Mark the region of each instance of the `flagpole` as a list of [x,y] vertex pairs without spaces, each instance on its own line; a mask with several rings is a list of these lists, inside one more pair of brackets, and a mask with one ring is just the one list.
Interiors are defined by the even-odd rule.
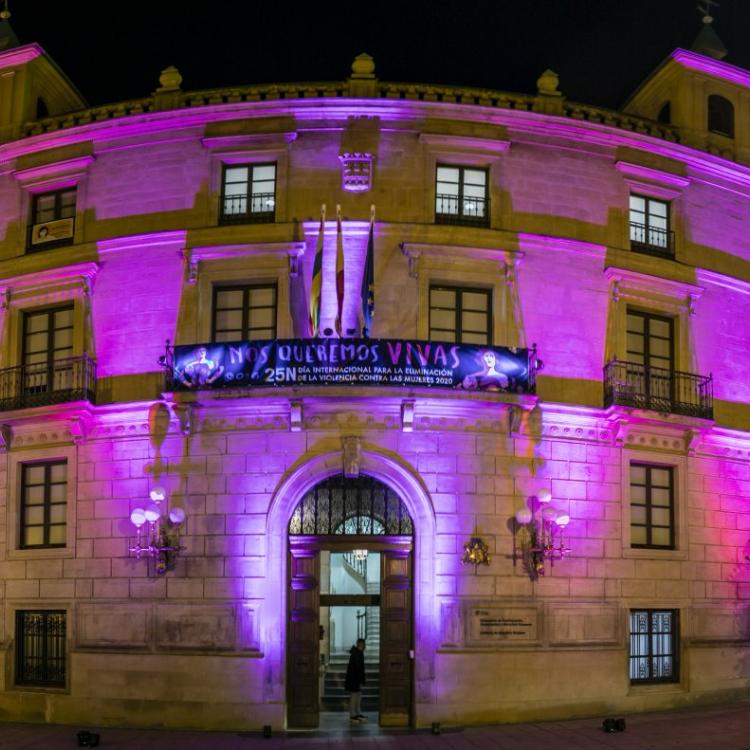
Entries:
[[336,206],[337,220],[337,238],[336,243],[337,247],[336,254],[336,274],[335,278],[337,299],[337,315],[335,325],[339,337],[342,337],[343,325],[344,281],[344,262],[343,241],[342,228],[341,207],[338,203]]
[[370,223],[366,255],[362,278],[361,295],[361,308],[362,334],[363,338],[369,338],[374,314],[374,239],[375,205],[371,203],[370,212]]

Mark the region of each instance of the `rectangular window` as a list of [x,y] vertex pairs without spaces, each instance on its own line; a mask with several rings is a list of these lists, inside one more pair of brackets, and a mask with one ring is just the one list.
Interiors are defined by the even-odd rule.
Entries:
[[57,460],[48,462],[24,464],[21,467],[20,533],[20,549],[64,547],[66,543],[67,493],[67,460]]
[[65,245],[73,243],[74,237],[76,206],[76,188],[68,188],[63,190],[37,194],[32,197],[31,217],[27,247],[29,252]]
[[632,463],[630,469],[631,547],[671,549],[675,549],[674,498],[674,467]]
[[670,318],[649,313],[628,309],[627,314],[627,344],[628,382],[635,388],[636,406],[669,413],[673,412],[674,392],[674,321]]
[[637,194],[630,194],[629,221],[631,246],[633,250],[650,254],[667,257],[674,257],[674,233],[670,231],[669,212],[669,204],[664,201]]
[[272,339],[276,338],[276,320],[277,288],[276,284],[261,285],[222,286],[214,288],[212,339],[213,342]]
[[492,341],[491,318],[491,290],[453,287],[438,285],[430,287],[430,309],[429,338],[436,341],[489,345]]
[[276,163],[236,165],[225,165],[223,175],[220,220],[222,224],[239,223],[254,223],[273,222],[275,218]]
[[629,676],[632,683],[660,682],[677,682],[679,678],[679,613],[675,610],[650,610],[631,610],[630,615],[629,656]]
[[73,388],[78,365],[73,356],[73,305],[58,307],[24,313],[22,337],[22,384],[24,403],[29,406],[37,404],[60,402],[59,396],[50,401],[44,394],[68,391]]
[[66,682],[66,615],[65,611],[45,610],[24,610],[16,612],[16,684],[21,685],[64,687]]
[[488,174],[487,169],[438,165],[436,179],[436,224],[457,224],[489,226]]

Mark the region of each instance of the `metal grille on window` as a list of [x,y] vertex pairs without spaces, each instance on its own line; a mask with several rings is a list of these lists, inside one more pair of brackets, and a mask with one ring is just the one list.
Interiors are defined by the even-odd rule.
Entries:
[[16,669],[16,683],[43,686],[64,686],[66,678],[66,613],[62,611],[41,611],[17,611],[16,616],[16,642],[17,646]]
[[397,494],[381,482],[371,477],[345,478],[342,474],[323,481],[304,496],[292,515],[289,525],[289,535],[413,535],[413,524],[407,508]]
[[667,682],[676,681],[678,677],[676,649],[677,643],[677,612],[673,610],[642,610],[630,612],[630,665],[629,674],[631,681],[656,682],[662,681]]

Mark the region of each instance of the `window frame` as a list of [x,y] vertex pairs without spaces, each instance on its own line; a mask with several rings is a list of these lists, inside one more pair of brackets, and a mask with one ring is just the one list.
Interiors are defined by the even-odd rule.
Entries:
[[[18,550],[57,549],[66,547],[66,542],[58,543],[51,543],[49,539],[52,526],[64,526],[66,539],[68,518],[67,510],[68,500],[68,462],[66,458],[48,460],[23,462],[20,467],[21,468],[19,507],[19,529]],[[30,526],[25,521],[27,505],[25,501],[28,485],[26,480],[27,470],[44,466],[43,502],[43,524],[33,524],[34,528],[41,525],[43,532],[43,542],[39,544],[28,544],[24,542],[25,531]],[[51,487],[63,483],[51,481],[52,467],[64,465],[66,469],[65,490],[65,501],[56,503],[51,502]],[[65,522],[61,524],[57,523],[53,524],[51,520],[51,510],[53,505],[63,505],[65,509]]]
[[[433,290],[451,291],[456,293],[456,325],[454,342],[458,344],[465,343],[461,338],[464,331],[462,323],[462,314],[464,309],[462,302],[464,294],[484,294],[487,300],[486,317],[487,323],[486,342],[479,344],[475,342],[469,342],[473,345],[482,346],[492,346],[494,341],[493,320],[493,289],[486,287],[444,284],[431,279],[427,287],[427,310],[428,314],[427,325],[427,336],[428,340],[450,341],[446,338],[433,338],[432,334],[433,326],[433,313],[432,294]],[[473,330],[472,333],[480,333]]]
[[[631,190],[628,197],[628,234],[631,251],[671,259],[675,257],[675,240],[672,217],[672,201],[659,197]],[[666,230],[659,227],[652,227],[649,220],[652,215],[650,208],[652,203],[664,205],[666,212]],[[632,214],[634,210],[631,205],[631,198],[637,198],[645,201],[644,216],[644,223],[642,224],[633,221]],[[649,240],[652,232],[663,232],[666,240],[666,245],[653,244]],[[644,240],[639,242],[633,238],[633,227],[642,228]]]
[[[14,677],[13,682],[14,686],[22,689],[31,688],[66,689],[69,674],[68,663],[68,612],[64,609],[46,609],[34,608],[32,609],[16,609],[14,619],[15,641]],[[27,679],[22,676],[22,668],[25,652],[24,648],[26,637],[23,623],[27,615],[43,615],[45,632],[42,640],[43,658],[47,671],[49,667],[49,648],[50,644],[48,630],[50,620],[54,616],[63,616],[63,632],[60,638],[62,654],[57,659],[62,668],[62,678],[53,680],[39,680]]]
[[[441,224],[483,227],[490,227],[490,169],[486,166],[479,166],[468,164],[455,164],[436,161],[435,168],[435,190],[434,213],[436,224]],[[464,205],[463,201],[465,182],[464,175],[466,170],[483,172],[485,176],[484,193],[484,216],[479,217],[467,216],[464,212]],[[441,168],[455,169],[459,170],[457,203],[459,211],[455,214],[438,212],[438,205],[441,194],[437,193],[438,179],[438,173]]]
[[[635,549],[666,550],[675,550],[676,546],[675,479],[675,466],[635,461],[629,461],[629,471],[634,467],[644,468],[646,472],[645,485],[634,485],[631,475],[629,485],[630,489],[629,498],[629,505],[631,510],[630,527],[630,548]],[[651,473],[653,469],[669,472],[669,523],[666,527],[662,525],[656,526],[652,521],[653,504],[651,499],[654,486],[651,480]],[[654,544],[652,540],[654,528],[669,528],[670,541],[668,545]],[[634,506],[646,508],[646,520],[644,524],[634,524],[632,520],[632,510]],[[634,526],[645,527],[647,541],[641,544],[632,542]],[[635,503],[633,499],[633,486],[643,486],[645,490],[644,503]],[[662,486],[656,489],[664,489]]]
[[[26,253],[34,253],[74,244],[75,240],[76,222],[79,196],[77,185],[70,185],[46,191],[31,193],[31,203],[29,211],[29,219],[27,231],[26,248]],[[32,244],[31,239],[34,228],[39,225],[71,218],[73,222],[73,229],[70,237],[54,240],[36,245]],[[37,220],[38,205],[40,200],[51,196],[55,197],[53,218],[43,222]],[[72,216],[61,216],[62,210],[62,196],[67,193],[72,193],[74,197]]]
[[[680,610],[676,608],[633,608],[628,611],[628,675],[631,686],[657,684],[671,684],[680,683],[680,650],[681,646],[680,633]],[[653,614],[671,614],[672,628],[666,632],[670,639],[670,653],[653,655],[653,637],[664,633],[654,633],[652,629]],[[648,629],[646,633],[648,645],[648,654],[633,654],[633,639],[645,634],[632,631],[633,615],[646,614],[648,621]],[[653,666],[652,662],[654,658],[664,657],[669,656],[672,660],[672,674],[668,677],[652,677]],[[634,659],[646,659],[649,665],[649,676],[645,678],[633,677],[632,672]]]
[[[219,225],[270,223],[276,223],[278,201],[277,197],[279,176],[279,168],[278,161],[262,161],[236,162],[222,162],[218,221]],[[226,179],[228,169],[248,168],[247,190],[244,196],[248,207],[252,208],[252,196],[253,174],[257,168],[273,166],[274,170],[273,186],[274,184],[273,198],[274,202],[273,211],[264,211],[254,212],[250,210],[240,214],[229,214],[225,213],[226,188],[227,184]],[[264,192],[257,195],[266,195]]]
[[279,297],[278,280],[245,284],[235,284],[231,283],[223,284],[214,284],[212,288],[211,342],[217,343],[217,307],[218,295],[225,291],[242,291],[243,295],[242,314],[242,331],[239,340],[254,340],[249,337],[248,303],[252,290],[262,290],[273,289],[274,296],[273,311],[273,332],[269,339],[276,339],[278,335],[278,309]]

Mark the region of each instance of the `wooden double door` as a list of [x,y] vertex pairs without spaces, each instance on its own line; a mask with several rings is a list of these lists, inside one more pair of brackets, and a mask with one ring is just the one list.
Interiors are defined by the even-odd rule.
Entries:
[[290,537],[288,568],[287,651],[287,724],[291,727],[309,728],[318,726],[320,699],[320,551],[341,552],[362,549],[379,552],[381,563],[380,620],[380,702],[379,721],[382,726],[408,726],[412,719],[413,671],[413,563],[411,538],[393,537],[386,539],[379,537],[352,537],[345,540],[327,537]]

